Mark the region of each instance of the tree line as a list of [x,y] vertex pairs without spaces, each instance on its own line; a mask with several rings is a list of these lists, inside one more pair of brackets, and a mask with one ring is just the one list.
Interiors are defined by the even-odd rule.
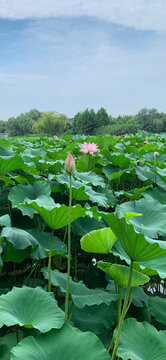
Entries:
[[61,114],[55,111],[41,112],[37,109],[33,109],[28,112],[20,114],[19,116],[10,118],[6,121],[0,120],[0,133],[4,133],[7,132],[9,136],[20,136],[32,134],[44,134],[54,136],[52,135],[73,134],[96,135],[101,134],[122,135],[128,133],[135,133],[139,130],[144,130],[144,131],[157,133],[166,132],[166,113],[159,112],[155,109],[147,109],[145,108],[141,110],[135,115],[119,115],[118,117],[114,117],[108,114],[105,109],[101,107],[96,113],[93,109],[87,109],[84,111],[77,113],[70,122],[65,114]]

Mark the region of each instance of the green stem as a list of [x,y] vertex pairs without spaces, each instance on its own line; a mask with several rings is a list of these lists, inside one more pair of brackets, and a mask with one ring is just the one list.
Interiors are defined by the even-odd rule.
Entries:
[[[63,239],[63,242],[64,244],[66,239],[68,227],[66,225]],[[62,261],[62,257],[60,257],[59,266],[59,270],[60,272]]]
[[118,290],[119,296],[119,298],[117,304],[117,326],[119,324],[121,315],[122,301],[122,289],[119,285],[118,288],[119,292]]
[[16,265],[17,264],[13,263],[14,267],[14,284],[16,287]]
[[16,335],[17,343],[19,343],[19,339],[18,330],[18,324],[16,324]]
[[75,282],[77,282],[77,250],[75,250],[75,265],[74,263],[75,267],[74,265],[75,269]]
[[28,282],[31,277],[31,276],[33,273],[35,269],[35,264],[31,265],[33,266],[31,269],[31,270],[29,274],[25,280],[24,281],[24,285],[27,285]]
[[[154,161],[155,169],[156,171],[156,155],[154,155]],[[157,175],[155,171],[155,183],[157,184]]]
[[65,230],[63,240],[63,242],[64,244],[66,239],[68,227],[66,225]]
[[35,281],[38,267],[38,260],[36,260],[35,266],[35,270],[33,275],[32,288],[34,285]]
[[71,213],[72,195],[72,184],[71,173],[70,175],[70,180],[69,197],[69,206],[68,223],[68,260],[67,277],[66,295],[65,306],[65,322],[67,321],[68,317],[68,308],[69,292],[69,288],[70,270],[70,264],[71,258],[70,260],[71,252]]
[[6,186],[5,186],[7,198],[8,206],[9,213],[11,225],[12,227],[12,217],[10,203],[8,197],[8,191]]
[[134,295],[135,289],[135,287],[130,295],[130,298],[128,303],[128,307],[127,305],[125,316],[126,315],[129,309]]
[[48,292],[51,292],[51,266],[52,250],[53,244],[54,234],[54,230],[52,230],[52,234],[50,246],[49,256],[48,267],[48,275],[49,273],[48,282]]
[[38,225],[38,229],[41,230],[40,219],[39,214],[37,214]]
[[70,320],[72,316],[73,304],[74,306],[73,300],[72,302],[72,306],[71,304],[70,312],[68,320],[70,321]]
[[[130,293],[130,289],[132,276],[133,266],[133,261],[131,261],[130,267],[130,271],[128,283],[126,291],[126,293],[123,306],[122,312],[118,327],[117,334],[113,350],[111,360],[115,360],[117,348],[118,348],[119,340],[124,318],[125,318],[126,312],[127,306],[128,308],[128,304]],[[109,351],[109,348],[108,349]]]

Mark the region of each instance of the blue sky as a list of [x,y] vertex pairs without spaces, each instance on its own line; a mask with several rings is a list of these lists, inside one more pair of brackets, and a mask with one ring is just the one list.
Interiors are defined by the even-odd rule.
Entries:
[[78,112],[90,107],[97,110],[102,106],[112,115],[137,113],[142,107],[154,108],[166,112],[165,92],[166,88],[166,21],[166,0],[103,0],[46,0],[0,0],[0,119],[6,120],[12,116],[16,116],[33,108],[37,108],[42,111],[54,110],[64,113],[71,118]]

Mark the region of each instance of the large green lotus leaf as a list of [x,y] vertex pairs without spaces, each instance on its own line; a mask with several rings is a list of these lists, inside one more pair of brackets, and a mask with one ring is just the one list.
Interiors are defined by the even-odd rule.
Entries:
[[12,243],[10,242],[8,242],[7,246],[5,248],[3,256],[3,260],[4,262],[8,262],[12,261],[14,263],[21,263],[24,259],[29,258],[32,251],[32,247],[30,246],[29,246],[24,249],[15,249]]
[[120,337],[120,342],[118,347],[117,354],[120,357],[124,360],[165,360],[166,358],[166,345],[165,347],[166,339],[166,332],[162,331],[158,332],[155,327],[146,322],[137,322],[135,318],[130,318],[124,321]]
[[105,187],[105,183],[103,177],[92,172],[93,171],[85,172],[81,172],[75,171],[74,173],[74,177],[83,183],[87,185],[100,186],[103,188]]
[[157,167],[152,171],[155,172],[160,176],[162,180],[166,182],[166,169],[164,168],[165,169],[161,169]]
[[152,269],[152,270],[157,272],[160,277],[160,278],[165,279],[166,277],[166,257],[164,256],[165,257],[161,257],[157,259],[157,262],[156,259],[151,259],[153,260],[139,262],[139,264],[142,268],[142,266],[146,268],[147,267]]
[[12,152],[12,146],[9,140],[6,139],[2,137],[1,139],[0,137],[0,147],[10,152],[11,150]]
[[166,235],[166,205],[162,205],[161,203],[156,200],[155,201],[152,197],[151,199],[147,199],[143,198],[138,201],[126,202],[120,205],[117,205],[117,209],[120,211],[124,211],[131,212],[140,213],[143,215],[140,217],[135,217],[130,221],[138,232],[143,232],[146,236],[154,238],[158,238],[158,234],[161,235]]
[[15,347],[12,350],[11,360],[31,360],[29,359],[38,360],[40,359],[45,360],[64,360],[68,359],[75,360],[84,360],[86,355],[86,359],[93,360],[99,359],[102,360],[110,360],[110,356],[96,335],[90,332],[82,332],[78,329],[65,324],[61,330],[53,330],[47,334],[43,334],[36,338],[32,337],[28,337],[23,340]]
[[[47,182],[43,181],[35,181],[32,186],[31,184],[25,185],[19,184],[15,186],[10,190],[8,198],[12,203],[13,207],[18,205],[19,204],[24,202],[25,198],[27,198],[31,200],[35,200],[36,199],[42,195],[48,196],[49,198],[51,191],[50,186]],[[34,213],[37,213],[34,209],[23,207],[18,208],[21,210],[23,215],[26,215],[32,218],[33,218]]]
[[[165,256],[163,257],[159,257],[156,262],[156,260],[155,258],[151,260],[144,261],[134,262],[133,266],[135,270],[141,271],[143,273],[148,276],[156,275],[158,272],[158,274],[162,279],[166,278],[166,258]],[[126,261],[127,264],[130,264],[130,259],[129,257],[121,246],[119,242],[116,242],[112,249],[112,253],[116,256],[120,257],[120,259]]]
[[34,248],[38,246],[38,243],[36,239],[30,234],[26,231],[18,228],[10,227],[6,227],[4,228],[3,228],[1,233],[1,237],[5,237],[10,243],[12,243],[15,249],[24,249],[30,246],[30,247]]
[[153,182],[157,184],[158,186],[164,190],[166,190],[166,185],[164,181],[157,175],[156,177],[153,171],[152,173],[150,166],[142,166],[144,167],[138,166],[135,167],[136,173],[138,177],[141,181],[145,182],[145,181],[149,183],[149,184]]
[[163,191],[158,188],[152,188],[154,189],[150,189],[143,193],[143,197],[144,197],[149,200],[150,199],[151,201],[151,197],[152,198],[158,201],[162,204],[165,204],[166,206],[166,191]]
[[31,148],[29,145],[25,150],[23,155],[25,155],[33,159],[34,158],[38,157],[43,158],[44,158],[46,154],[45,150],[44,152],[42,147],[35,148]]
[[112,190],[107,186],[107,187],[100,189],[100,193],[103,193],[107,199],[107,202],[113,209],[118,202],[119,202],[117,198],[114,194]]
[[[1,360],[9,360],[10,358],[10,353],[12,348],[17,345],[17,342],[16,333],[10,333],[2,337],[0,337],[0,355]],[[19,342],[21,339],[22,341],[23,335],[22,331],[21,334],[19,331]]]
[[116,319],[117,306],[116,302],[112,302],[110,305],[102,304],[100,305],[86,306],[82,309],[80,309],[75,306],[73,308],[71,321],[73,321],[74,325],[80,329],[82,331],[89,331],[93,332],[98,335],[102,333],[106,329],[108,329],[115,325]]
[[110,152],[110,151],[106,149],[107,150],[102,150],[102,154],[104,154],[106,158],[110,161],[111,161],[114,166],[120,166],[122,168],[129,166],[131,162],[128,154],[124,154],[123,152]]
[[157,296],[153,297],[150,297],[149,303],[149,307],[151,315],[159,322],[165,325],[166,325],[166,300],[165,298],[161,298]]
[[136,165],[135,168],[136,174],[140,180],[144,182],[148,180],[149,180],[150,184],[154,179],[154,175],[151,171],[150,167],[148,165],[140,166]]
[[34,288],[24,286],[21,288],[17,288],[15,287],[9,292],[5,295],[0,295],[0,327],[4,326],[2,325],[11,326],[17,324],[25,327],[30,328],[34,327],[42,332],[47,332],[54,328],[61,328],[64,322],[64,315],[63,311],[59,308],[53,294],[45,292],[42,288],[38,287]]
[[102,170],[102,171],[105,175],[110,181],[116,179],[118,179],[128,170],[126,169],[121,170],[121,168],[117,166],[114,166],[109,164],[109,165],[104,166]]
[[85,154],[81,156],[78,161],[76,165],[77,171],[80,172],[88,172],[94,168],[97,162],[98,163],[100,159],[100,156],[96,155]]
[[10,216],[7,214],[0,217],[0,226],[5,226],[10,227]]
[[90,218],[87,216],[83,217],[85,218],[80,218],[76,220],[72,223],[72,231],[77,235],[82,236],[93,230],[101,229],[101,228],[105,227],[104,221],[103,220],[97,221],[97,219],[93,218],[94,217]]
[[45,174],[56,173],[61,169],[64,167],[64,160],[51,161],[40,159],[36,159],[34,160],[37,170]]
[[46,150],[47,155],[49,159],[51,159],[55,161],[60,160],[58,159],[63,160],[61,159],[65,160],[67,156],[65,152],[61,150],[63,150],[63,148],[55,148],[55,147],[51,149],[49,145],[49,150]]
[[1,156],[0,159],[0,173],[2,174],[10,172],[8,171],[21,170],[19,169],[27,171],[27,168],[20,156],[16,155],[12,156]]
[[[49,255],[50,247],[52,236],[51,232],[44,232],[37,229],[32,229],[27,231],[38,241],[39,247],[36,251],[31,254],[31,258],[38,259],[43,258],[48,256]],[[60,237],[54,236],[53,240],[52,251],[52,256],[59,255],[65,257],[67,256],[67,245],[58,238]],[[39,248],[41,253],[42,250],[42,256],[41,258],[41,254],[38,254],[38,252]]]
[[[88,199],[94,203],[96,203],[100,206],[108,207],[107,200],[107,199],[104,194],[94,191],[91,186],[86,186],[88,185],[83,184],[83,182],[76,180],[73,177],[72,180],[72,195],[75,200],[79,200],[80,201],[84,200],[88,200]],[[56,175],[56,179],[60,184],[64,184],[67,189],[69,190],[70,186],[69,180],[69,176],[66,174]]]
[[[102,303],[109,305],[112,301],[116,301],[117,297],[116,295],[112,295],[101,289],[90,289],[85,286],[82,281],[77,282],[73,282],[70,276],[69,287],[69,291],[71,295],[73,301],[76,306],[81,309],[86,305],[90,306],[95,305],[99,305]],[[52,270],[51,273],[51,281],[52,285],[56,286],[61,288],[61,291],[66,292],[67,274],[68,273],[61,273],[57,270]],[[45,279],[48,279],[48,268],[43,268],[42,271],[44,275]]]
[[96,203],[100,206],[107,208],[109,207],[108,205],[107,196],[106,198],[105,194],[94,191],[91,187],[92,186],[85,186],[85,190],[84,190],[86,194],[88,197],[88,198],[91,202]]
[[[20,206],[24,206],[32,208],[38,212],[50,228],[55,229],[53,230],[59,229],[67,225],[68,225],[68,219],[69,207],[64,204],[60,205],[61,204],[55,204],[53,199],[49,197],[42,195],[44,196],[41,196],[37,199],[33,201],[34,200],[25,199],[25,203]],[[84,217],[86,213],[85,209],[83,209],[81,205],[77,203],[77,205],[71,207],[71,223],[75,220],[80,217]],[[18,207],[21,205],[16,206]]]
[[[118,264],[111,264],[106,262],[100,261],[99,262],[97,267],[99,268],[106,273],[122,288],[127,288],[128,284],[129,276],[130,272],[130,268],[126,266]],[[143,285],[148,282],[149,282],[150,278],[147,276],[133,269],[131,283],[130,287],[134,287],[138,286]]]
[[116,238],[114,234],[110,228],[106,227],[106,228],[95,230],[92,231],[84,235],[81,239],[81,247],[84,251],[88,252],[97,253],[107,254],[112,248],[116,240]]
[[146,239],[143,233],[136,232],[133,225],[128,223],[125,218],[119,218],[116,213],[111,213],[109,214],[105,213],[101,213],[103,218],[110,227],[126,253],[130,258],[133,261],[137,262],[150,260],[166,256],[166,246],[165,242],[161,241],[154,241],[150,239]]

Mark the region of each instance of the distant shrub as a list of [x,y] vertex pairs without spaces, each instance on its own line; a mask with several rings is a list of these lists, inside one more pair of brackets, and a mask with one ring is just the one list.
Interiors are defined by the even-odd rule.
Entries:
[[97,129],[96,128],[95,135],[106,134],[115,135],[119,135],[135,133],[139,130],[139,125],[136,123],[125,123],[121,124],[115,124],[111,125],[103,126]]

